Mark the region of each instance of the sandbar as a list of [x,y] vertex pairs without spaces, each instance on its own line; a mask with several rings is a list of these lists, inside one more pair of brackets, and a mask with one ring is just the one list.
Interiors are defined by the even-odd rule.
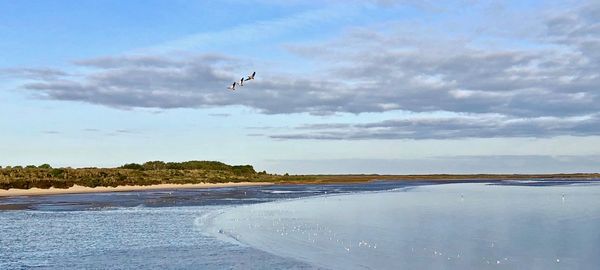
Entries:
[[29,189],[12,189],[4,190],[0,189],[0,197],[27,196],[47,195],[66,194],[91,193],[112,192],[142,191],[151,190],[189,189],[206,188],[231,187],[244,186],[272,185],[274,183],[266,182],[229,182],[227,183],[209,183],[187,184],[163,184],[143,186],[128,186],[106,187],[88,187],[77,185],[64,189],[56,188],[52,187],[48,189],[33,188]]

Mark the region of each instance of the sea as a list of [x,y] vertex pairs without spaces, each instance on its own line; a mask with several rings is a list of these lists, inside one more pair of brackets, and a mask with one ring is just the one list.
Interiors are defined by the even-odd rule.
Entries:
[[0,198],[0,269],[600,269],[600,179],[580,179],[476,180],[429,182],[425,181],[376,181],[367,183],[312,185],[287,185],[102,193]]

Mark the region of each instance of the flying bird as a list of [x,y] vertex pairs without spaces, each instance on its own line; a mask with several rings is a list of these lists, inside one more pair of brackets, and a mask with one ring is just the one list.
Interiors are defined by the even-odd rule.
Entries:
[[226,89],[229,89],[233,91],[235,91],[236,83],[237,82],[233,82],[233,84]]
[[235,91],[236,85],[243,86],[245,81],[254,80],[256,73],[257,72],[254,72],[246,78],[242,77],[239,82],[235,82],[230,86],[226,88],[233,91]]
[[250,76],[247,76],[249,77],[245,79],[247,80],[254,80],[256,73],[257,72],[253,72]]

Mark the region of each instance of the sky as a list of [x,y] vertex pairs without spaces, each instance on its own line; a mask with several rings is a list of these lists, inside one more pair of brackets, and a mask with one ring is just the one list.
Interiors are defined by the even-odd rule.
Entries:
[[[600,1],[487,1],[339,0],[307,1],[243,0],[208,1],[108,0],[15,1],[0,0],[0,166],[50,163],[54,166],[86,167],[91,166],[114,167],[126,163],[151,161],[217,160],[232,164],[253,164],[257,170],[279,173],[370,173],[395,174],[466,173],[539,173],[600,172]],[[255,71],[257,78],[230,92],[226,86]]]

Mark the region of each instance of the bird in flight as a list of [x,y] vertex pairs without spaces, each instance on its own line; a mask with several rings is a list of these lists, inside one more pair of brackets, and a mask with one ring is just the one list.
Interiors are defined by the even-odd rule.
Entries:
[[253,72],[251,75],[246,78],[246,80],[254,80],[254,78],[256,74],[256,72]]
[[226,89],[229,89],[233,91],[235,91],[236,83],[237,82],[233,82],[233,84]]
[[243,86],[244,86],[244,82],[245,82],[256,79],[255,78],[256,72],[254,72],[246,78],[242,77],[239,82],[232,82],[234,83],[230,86],[226,88],[233,91],[235,91],[236,85]]

